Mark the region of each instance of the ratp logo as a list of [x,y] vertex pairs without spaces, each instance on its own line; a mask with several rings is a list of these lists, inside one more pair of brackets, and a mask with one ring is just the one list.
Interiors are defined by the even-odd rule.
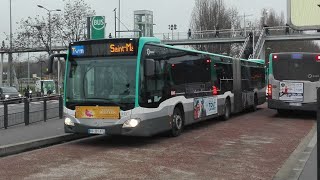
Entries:
[[70,49],[72,49],[72,55],[75,56],[80,56],[85,54],[84,47],[85,46],[74,46]]

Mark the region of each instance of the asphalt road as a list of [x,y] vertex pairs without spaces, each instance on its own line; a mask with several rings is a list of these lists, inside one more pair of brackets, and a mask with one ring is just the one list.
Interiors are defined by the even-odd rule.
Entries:
[[181,136],[174,138],[170,138],[164,135],[147,138],[125,137],[110,137],[100,136],[28,152],[21,154],[0,159],[0,174],[3,179],[118,179],[232,179],[241,180],[272,179],[301,141],[315,125],[315,121],[313,117],[294,114],[289,117],[278,117],[275,111],[264,108],[256,112],[240,114],[225,122],[214,119],[187,127]]

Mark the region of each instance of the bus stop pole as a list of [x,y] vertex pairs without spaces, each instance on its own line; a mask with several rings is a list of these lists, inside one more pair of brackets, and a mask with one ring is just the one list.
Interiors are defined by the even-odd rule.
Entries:
[[[317,91],[317,139],[319,139],[320,137],[319,133],[320,131],[320,88],[318,88]],[[319,149],[320,147],[319,142],[317,142],[317,165],[318,163],[317,168],[317,179],[320,179],[320,165],[319,167],[320,161]]]

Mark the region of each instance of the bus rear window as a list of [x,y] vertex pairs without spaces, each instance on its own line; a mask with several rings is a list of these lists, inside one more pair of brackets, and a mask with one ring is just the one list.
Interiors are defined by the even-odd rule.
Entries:
[[316,55],[310,54],[303,54],[303,57],[299,56],[295,53],[293,57],[292,54],[288,54],[286,55],[279,55],[276,57],[278,58],[273,60],[273,74],[275,79],[278,80],[291,80],[310,81],[312,82],[319,81],[320,75],[320,62],[317,62],[316,57]]

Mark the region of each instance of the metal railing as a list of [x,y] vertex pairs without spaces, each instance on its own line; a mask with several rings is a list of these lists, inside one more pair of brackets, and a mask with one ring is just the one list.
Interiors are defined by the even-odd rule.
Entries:
[[[253,50],[252,57],[252,59],[254,59],[260,56],[261,52],[265,42],[264,38],[265,32],[265,28],[263,28],[260,32],[258,41],[257,42]],[[257,52],[258,50],[258,54]]]
[[[179,32],[169,33],[171,32],[165,33],[154,33],[154,37],[156,37],[162,40],[178,40],[197,39],[217,38],[237,38],[235,37],[243,38],[245,37],[245,33],[244,29],[223,29],[219,30],[210,30],[196,31],[192,32],[191,37],[189,37],[188,32]],[[251,30],[247,29],[245,30],[248,32]],[[218,31],[218,35],[217,33]]]
[[63,118],[63,101],[62,96],[48,96],[46,97],[42,97],[30,99],[29,98],[13,99],[0,101],[1,104],[0,109],[0,129],[4,128],[5,130],[9,127],[23,124],[27,126],[27,125],[38,122],[45,121],[56,118]]
[[240,52],[237,58],[240,59],[243,55],[248,45],[250,38],[249,36],[248,36],[245,41],[242,47],[241,48]]
[[[224,29],[218,30],[219,32],[219,38],[246,38],[249,32],[255,32],[254,34],[258,33],[259,35],[263,34],[267,31],[269,36],[288,35],[301,35],[301,31],[296,31],[292,29],[287,26],[273,26],[275,27],[255,28],[237,29]],[[154,37],[156,37],[162,40],[170,41],[171,40],[182,40],[195,39],[193,40],[202,39],[215,38],[217,30],[204,30],[200,31],[195,31],[191,33],[191,37],[188,36],[188,31],[178,32],[171,33],[173,32],[161,33],[154,33]],[[289,28],[288,34],[287,32],[287,28]]]

